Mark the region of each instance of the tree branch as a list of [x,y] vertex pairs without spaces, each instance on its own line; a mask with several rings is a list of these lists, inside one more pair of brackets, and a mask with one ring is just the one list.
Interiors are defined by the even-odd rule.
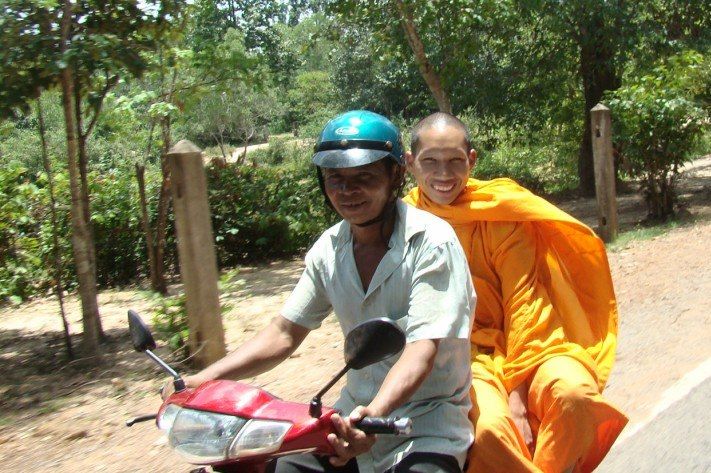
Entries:
[[426,83],[433,95],[437,103],[439,110],[443,112],[451,113],[451,102],[441,83],[439,75],[427,57],[424,46],[417,31],[411,11],[407,7],[402,0],[394,0],[400,15],[400,21],[405,33],[406,38],[414,54],[417,65]]

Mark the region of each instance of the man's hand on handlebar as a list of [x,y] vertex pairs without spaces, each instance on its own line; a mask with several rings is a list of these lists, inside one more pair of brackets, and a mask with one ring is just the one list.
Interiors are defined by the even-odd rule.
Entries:
[[330,458],[330,463],[334,466],[343,466],[352,458],[357,456],[370,450],[376,440],[375,435],[369,435],[353,425],[364,417],[374,415],[365,407],[357,406],[349,416],[344,418],[337,414],[330,416],[337,434],[328,434],[328,440],[337,454]]

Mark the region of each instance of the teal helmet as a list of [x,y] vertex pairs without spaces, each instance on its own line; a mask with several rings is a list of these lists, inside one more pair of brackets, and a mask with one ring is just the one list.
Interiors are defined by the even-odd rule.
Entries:
[[389,120],[383,116],[373,112],[362,110],[356,110],[347,112],[336,117],[328,122],[321,133],[318,139],[312,161],[317,166],[321,168],[346,168],[362,166],[390,157],[399,165],[405,165],[402,141],[398,128]]

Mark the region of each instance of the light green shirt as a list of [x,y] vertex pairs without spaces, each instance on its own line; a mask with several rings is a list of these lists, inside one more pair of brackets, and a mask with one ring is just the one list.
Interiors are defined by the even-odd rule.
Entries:
[[[409,401],[391,414],[413,420],[412,436],[408,437],[381,435],[369,453],[357,457],[360,472],[381,472],[391,467],[409,452],[433,452],[452,455],[463,465],[467,451],[473,440],[473,428],[468,418],[471,402],[469,394],[470,380],[470,335],[476,298],[464,253],[452,228],[441,219],[398,201],[396,225],[389,242],[389,249],[377,267],[367,291],[363,290],[354,259],[352,237],[349,224],[343,221],[326,231],[307,254],[305,269],[296,287],[282,310],[282,315],[291,321],[310,329],[318,328],[325,317],[333,310],[345,335],[358,323],[377,317],[389,317],[405,331],[407,343],[423,339],[441,339],[432,371]],[[347,415],[358,405],[367,405],[376,395],[386,375],[400,356],[395,356],[360,370],[350,370],[336,407]]]

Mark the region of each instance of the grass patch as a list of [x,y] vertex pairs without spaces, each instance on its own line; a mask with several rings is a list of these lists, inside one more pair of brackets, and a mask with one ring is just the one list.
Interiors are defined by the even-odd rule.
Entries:
[[56,398],[43,402],[39,407],[37,412],[44,415],[53,413],[59,411],[66,406],[72,401],[66,398]]
[[614,242],[607,244],[607,250],[610,252],[616,252],[626,249],[632,242],[648,240],[664,234],[674,229],[676,229],[690,222],[682,222],[678,220],[669,220],[669,221],[651,226],[640,226],[628,231],[626,231],[618,235],[618,237]]

